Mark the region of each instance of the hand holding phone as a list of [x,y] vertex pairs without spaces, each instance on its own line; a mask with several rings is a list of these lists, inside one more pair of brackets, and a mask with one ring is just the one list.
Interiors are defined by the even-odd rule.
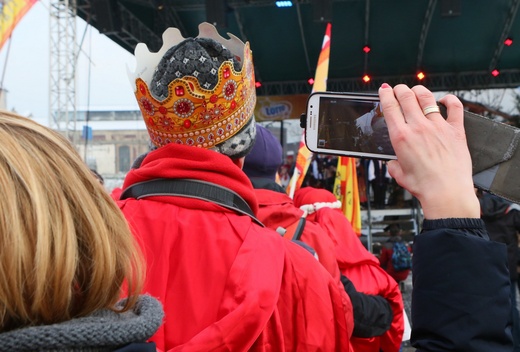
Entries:
[[[308,149],[315,153],[329,154],[362,158],[372,158],[386,160],[398,159],[391,143],[386,119],[379,114],[381,106],[378,94],[371,94],[322,92],[315,92],[308,97],[306,113],[301,120],[301,125],[305,130],[305,141]],[[467,143],[471,157],[473,180],[476,187],[520,204],[520,164],[520,129],[463,110],[463,120]],[[441,113],[428,114],[429,118],[435,117],[443,119],[447,117],[446,107],[439,103]],[[425,116],[422,111],[420,117]]]
[[390,161],[388,165],[389,172],[399,184],[415,196],[421,203],[425,218],[434,219],[457,217],[458,218],[480,218],[480,206],[475,193],[472,177],[472,162],[466,139],[464,127],[464,113],[462,103],[454,95],[448,95],[440,100],[447,107],[447,119],[437,112],[425,115],[424,109],[437,103],[432,93],[422,86],[409,87],[400,84],[393,89],[387,85],[380,88],[380,97],[388,128],[397,156],[397,160]]

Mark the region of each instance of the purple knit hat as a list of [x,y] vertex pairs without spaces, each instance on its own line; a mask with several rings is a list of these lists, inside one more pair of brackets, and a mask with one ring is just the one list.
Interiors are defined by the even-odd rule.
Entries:
[[257,123],[256,128],[256,140],[250,153],[246,156],[243,170],[249,178],[267,178],[275,181],[277,170],[283,164],[282,147],[278,139],[266,128]]

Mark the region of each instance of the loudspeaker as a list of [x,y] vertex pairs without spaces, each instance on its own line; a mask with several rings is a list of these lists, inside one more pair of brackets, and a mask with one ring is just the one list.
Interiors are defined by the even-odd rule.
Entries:
[[106,34],[118,33],[121,29],[121,18],[120,13],[118,7],[117,0],[93,0],[91,4],[92,8],[92,13],[96,20],[96,27],[101,33]]
[[459,0],[441,0],[441,16],[447,17],[451,17],[458,16],[461,14],[461,1]]
[[206,10],[206,21],[214,25],[219,28],[227,28],[227,0],[206,0],[205,4]]
[[332,20],[332,0],[312,0],[313,14],[313,20],[316,22],[331,22]]

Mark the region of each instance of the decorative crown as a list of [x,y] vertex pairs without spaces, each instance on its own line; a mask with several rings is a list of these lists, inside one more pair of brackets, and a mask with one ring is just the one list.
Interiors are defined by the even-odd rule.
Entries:
[[151,53],[143,42],[136,45],[135,54],[137,63],[135,73],[128,72],[132,83],[135,87],[135,94],[152,142],[158,147],[172,142],[179,144],[210,148],[225,141],[235,135],[252,118],[256,101],[255,83],[251,49],[248,42],[244,44],[238,37],[228,33],[230,40],[220,36],[214,26],[208,23],[201,23],[199,27],[199,34],[197,38],[210,38],[221,44],[231,52],[235,59],[242,63],[241,71],[235,71],[232,60],[223,61],[218,70],[218,83],[211,89],[203,88],[195,76],[187,76],[176,78],[168,84],[168,95],[162,102],[154,98],[149,89],[155,70],[164,55],[169,49],[185,40],[177,28],[168,28],[163,34],[163,45],[157,53]]

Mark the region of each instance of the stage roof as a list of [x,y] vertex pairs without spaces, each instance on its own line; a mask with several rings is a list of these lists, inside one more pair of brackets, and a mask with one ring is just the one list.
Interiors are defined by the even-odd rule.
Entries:
[[[216,22],[222,36],[229,32],[250,43],[253,51],[256,77],[263,85],[257,91],[261,95],[310,93],[311,87],[306,81],[314,74],[328,19],[332,24],[328,91],[374,91],[384,82],[391,84],[404,83],[411,85],[418,84],[417,71],[423,71],[427,77],[421,82],[434,91],[450,91],[499,88],[514,88],[520,86],[520,19],[518,15],[520,0],[351,0],[292,0],[293,7],[277,8],[274,1],[253,0],[77,0],[78,15],[132,54],[136,44],[144,41],[152,51],[158,50],[162,43],[161,34],[168,27],[177,27],[185,37],[197,36],[199,22]],[[361,78],[366,74],[372,76],[368,85]],[[514,40],[510,46],[504,44],[507,38]],[[363,50],[365,45],[371,49],[367,55]],[[496,69],[500,72],[496,77],[490,73]]]

